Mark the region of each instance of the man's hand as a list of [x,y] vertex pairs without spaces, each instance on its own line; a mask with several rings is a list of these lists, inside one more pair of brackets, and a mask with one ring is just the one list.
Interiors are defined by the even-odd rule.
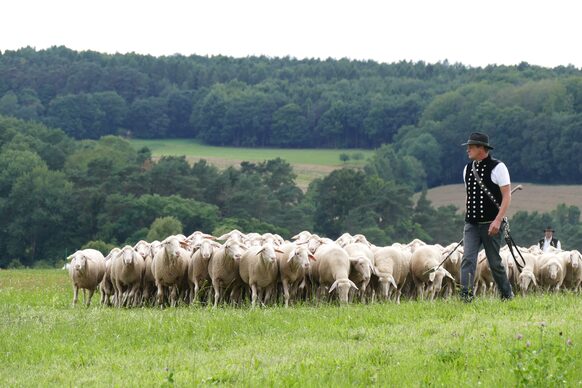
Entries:
[[493,236],[498,234],[501,226],[501,221],[496,219],[495,219],[491,224],[488,230],[488,234],[489,236]]

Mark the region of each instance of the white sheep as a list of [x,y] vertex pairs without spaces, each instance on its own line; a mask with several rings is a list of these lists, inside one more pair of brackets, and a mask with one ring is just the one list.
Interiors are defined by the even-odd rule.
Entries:
[[[268,301],[276,287],[278,278],[278,266],[277,262],[276,251],[272,243],[266,243],[261,246],[250,246],[242,255],[239,262],[239,273],[242,281],[250,287],[251,291],[251,304],[254,308],[258,298],[263,305]],[[261,293],[265,296],[259,299]],[[283,253],[279,249],[277,253]]]
[[442,267],[438,267],[443,258],[441,250],[437,247],[429,245],[424,245],[416,248],[413,253],[411,258],[410,267],[412,278],[416,288],[416,293],[418,298],[423,299],[425,290],[429,293],[430,301],[434,300],[435,295],[440,291],[444,277],[448,278],[454,282],[455,280],[451,274],[447,270]]
[[182,246],[186,246],[186,242],[173,235],[160,242],[161,248],[155,255],[152,262],[152,271],[156,283],[157,291],[157,303],[160,307],[164,305],[166,288],[170,288],[170,304],[173,308],[177,305],[179,293],[178,288],[185,276],[187,268],[187,263],[186,258],[190,256],[189,252],[185,250]]
[[153,275],[152,268],[152,264],[153,258],[151,244],[143,240],[141,240],[133,246],[134,250],[143,258],[145,267],[144,274],[142,278],[142,303],[150,303],[153,299],[154,294],[156,290],[155,279]]
[[233,230],[216,238],[216,240],[224,241],[228,240],[232,240],[238,242],[238,243],[242,243],[245,237],[246,237],[244,233],[241,232],[236,229],[233,229]]
[[340,237],[338,237],[335,241],[339,246],[344,247],[349,244],[350,244],[355,241],[354,240],[351,234],[346,232],[347,233],[343,233]]
[[310,264],[310,260],[315,260],[314,256],[308,252],[307,247],[303,245],[298,245],[291,243],[280,245],[281,253],[277,253],[277,257],[279,270],[279,277],[282,284],[285,301],[285,307],[288,307],[291,297],[296,295],[298,291],[304,288]]
[[126,245],[117,254],[112,257],[111,268],[111,278],[115,291],[116,296],[115,298],[117,307],[131,305],[136,306],[141,303],[142,282],[145,271],[145,262],[141,255],[135,251],[132,246]]
[[100,283],[99,287],[101,295],[101,299],[100,301],[102,305],[111,306],[111,300],[115,294],[115,290],[113,284],[111,280],[111,265],[113,256],[120,252],[120,248],[114,247],[108,254],[105,258],[105,272],[102,280]]
[[[105,273],[105,260],[103,255],[98,251],[94,249],[79,250],[67,258],[71,263],[69,270],[69,274],[73,284],[74,293],[73,300],[73,305],[76,305],[78,298],[78,292],[80,288],[83,289],[83,301],[88,307],[95,291],[101,282]],[[90,291],[87,299],[86,295],[86,290]]]
[[570,250],[559,254],[565,256],[566,260],[566,271],[565,278],[563,283],[565,287],[572,290],[576,292],[580,292],[582,281],[582,257],[581,253],[577,250]]
[[547,292],[551,290],[555,291],[559,291],[564,281],[565,276],[566,256],[554,253],[545,253],[540,258],[539,281],[540,287],[545,288]]
[[208,272],[208,268],[209,262],[215,250],[221,248],[221,244],[206,238],[194,245],[194,252],[191,256],[191,259],[188,264],[188,279],[190,291],[190,303],[198,300],[198,295],[201,289],[211,282]]
[[321,244],[314,254],[316,260],[319,289],[319,296],[324,289],[328,288],[328,293],[332,293],[337,287],[337,292],[340,302],[344,303],[348,303],[348,296],[351,288],[358,289],[354,282],[349,280],[350,262],[347,252],[341,247],[333,242]]
[[235,240],[228,239],[221,247],[216,249],[210,260],[208,267],[208,272],[211,279],[214,292],[214,307],[217,307],[223,293],[230,290],[231,296],[231,301],[235,301],[237,295],[240,291],[241,281],[239,271],[239,261],[244,251],[247,247]]
[[519,285],[521,292],[522,296],[525,296],[528,291],[533,285],[536,289],[538,285],[537,280],[539,277],[539,272],[540,264],[538,259],[541,255],[534,254],[527,252],[522,252],[525,264],[518,277],[519,279]]
[[409,277],[410,269],[410,256],[404,254],[403,250],[392,246],[379,248],[375,253],[375,272],[378,279],[377,284],[378,292],[381,298],[388,300],[392,293],[396,292],[396,303],[400,305],[400,298],[403,290]]
[[[364,243],[357,242],[348,244],[344,247],[350,258],[350,272],[349,279],[353,281],[359,289],[358,292],[358,296],[360,300],[364,300],[367,287],[374,272],[374,254],[368,245]],[[373,297],[373,291],[372,293],[372,299]]]

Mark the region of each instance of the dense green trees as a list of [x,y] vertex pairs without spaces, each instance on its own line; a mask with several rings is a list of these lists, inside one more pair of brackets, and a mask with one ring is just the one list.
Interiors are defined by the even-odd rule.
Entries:
[[[175,56],[157,58],[134,54],[108,55],[91,52],[75,52],[62,46],[39,51],[29,48],[0,53],[0,114],[31,120],[40,120],[78,139],[97,139],[105,135],[129,135],[142,138],[197,137],[208,144],[242,146],[377,148],[391,142],[399,158],[413,157],[423,167],[428,187],[460,181],[455,167],[465,160],[459,145],[473,131],[487,131],[496,145],[495,155],[509,163],[515,180],[572,183],[582,179],[582,164],[565,156],[576,152],[581,135],[582,95],[582,71],[571,66],[548,69],[522,63],[517,66],[491,66],[476,68],[445,62],[435,64],[404,62],[388,64],[342,60],[298,60],[290,58],[254,57],[239,59],[225,57]],[[543,167],[549,164],[560,167],[551,171]]]

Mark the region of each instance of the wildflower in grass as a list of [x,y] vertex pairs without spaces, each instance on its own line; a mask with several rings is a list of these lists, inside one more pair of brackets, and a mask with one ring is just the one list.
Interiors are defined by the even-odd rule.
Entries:
[[571,346],[572,345],[572,341],[569,337],[566,342],[567,346]]
[[528,349],[531,345],[530,341],[528,340],[526,343],[526,346]]
[[517,341],[518,340],[521,340],[523,337],[524,336],[520,333],[519,332],[516,336]]

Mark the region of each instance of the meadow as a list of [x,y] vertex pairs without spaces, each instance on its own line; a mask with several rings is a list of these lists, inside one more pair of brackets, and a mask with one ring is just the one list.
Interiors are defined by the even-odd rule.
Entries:
[[0,275],[0,380],[3,386],[178,386],[205,385],[254,386],[454,386],[504,386],[572,386],[582,384],[582,371],[579,367],[582,350],[582,330],[579,323],[582,301],[580,296],[567,293],[553,295],[539,294],[504,302],[491,298],[481,298],[469,305],[456,299],[427,301],[403,301],[401,305],[382,303],[341,307],[334,304],[296,305],[288,309],[280,306],[254,309],[225,307],[214,309],[199,307],[116,309],[98,306],[98,294],[90,307],[71,306],[72,292],[67,273],[61,270],[1,270]]
[[[260,162],[273,159],[278,157],[285,160],[292,165],[297,176],[296,184],[305,191],[309,183],[313,180],[327,175],[334,170],[345,166],[354,167],[361,167],[365,164],[365,160],[373,155],[374,151],[359,149],[292,149],[223,147],[205,145],[194,139],[173,139],[151,140],[135,139],[129,141],[136,150],[145,146],[151,150],[154,160],[163,156],[185,156],[187,160],[193,163],[201,159],[205,159],[210,163],[220,168],[226,168],[233,165],[238,165],[241,161]],[[342,162],[339,157],[343,153],[351,157],[348,161]]]

